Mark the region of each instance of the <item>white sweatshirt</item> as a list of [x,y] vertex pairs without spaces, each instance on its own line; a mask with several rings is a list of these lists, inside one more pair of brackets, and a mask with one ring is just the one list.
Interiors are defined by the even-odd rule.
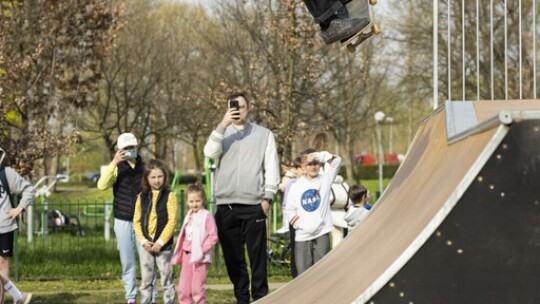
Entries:
[[300,177],[295,183],[291,185],[286,198],[287,202],[285,211],[287,218],[296,230],[295,241],[308,241],[330,232],[333,228],[330,206],[330,196],[332,183],[338,173],[342,160],[339,156],[333,155],[328,152],[314,152],[315,160],[324,163],[324,170],[316,177],[310,180],[304,176]]
[[360,207],[350,206],[347,212],[344,217],[344,220],[347,222],[349,233],[353,231],[370,213],[370,210],[364,207]]

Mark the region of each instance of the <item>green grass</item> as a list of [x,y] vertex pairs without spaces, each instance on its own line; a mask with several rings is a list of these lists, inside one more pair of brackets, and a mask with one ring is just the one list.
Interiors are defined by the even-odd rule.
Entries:
[[[377,180],[362,180],[361,184],[368,189],[370,194],[370,198],[369,200],[371,204],[375,203],[377,198],[376,195],[378,193],[379,189],[379,181]],[[383,179],[383,184],[385,190],[389,184],[391,180],[389,179]]]
[[[16,283],[17,287],[23,291],[33,292],[34,296],[31,302],[35,304],[39,303],[48,304],[79,303],[83,304],[96,303],[125,303],[123,287],[121,280],[91,280],[83,281],[71,280],[49,281],[21,281]],[[206,293],[207,299],[206,303],[228,303],[235,303],[234,295],[232,289],[224,290],[219,290],[207,289]],[[221,284],[215,282],[210,278],[207,284]],[[158,296],[162,296],[161,289]]]
[[[121,280],[118,279],[114,280],[82,280],[84,281],[72,280],[42,281],[21,281],[15,283],[21,291],[32,292],[34,296],[31,303],[54,304],[81,303],[79,304],[101,303],[125,303],[123,287]],[[214,289],[210,285],[206,290],[206,303],[217,304],[232,304],[236,302],[233,291],[230,287],[224,290]],[[230,284],[227,278],[223,283],[223,279],[217,280],[212,278],[208,278],[207,285],[222,284]],[[270,276],[270,282],[281,282],[281,277],[276,279]],[[6,295],[6,303],[9,303],[10,296]],[[162,291],[160,288],[159,293],[159,297],[162,297]],[[179,283],[176,277],[175,284]],[[161,299],[157,303],[163,303]]]
[[49,198],[49,200],[56,201],[75,201],[81,199],[89,201],[112,201],[113,198],[112,189],[102,190],[97,189],[96,184],[91,182],[75,183],[58,183],[56,189]]

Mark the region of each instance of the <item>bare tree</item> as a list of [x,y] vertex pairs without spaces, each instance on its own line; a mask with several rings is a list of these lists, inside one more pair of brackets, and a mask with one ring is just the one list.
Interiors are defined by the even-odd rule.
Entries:
[[159,157],[158,151],[153,148],[152,144],[153,136],[162,132],[165,128],[161,123],[161,117],[159,111],[160,98],[159,91],[165,68],[162,61],[161,48],[165,41],[165,37],[160,34],[158,25],[152,17],[152,8],[149,1],[132,1],[127,9],[122,21],[123,26],[119,33],[112,55],[102,61],[102,67],[104,74],[101,93],[99,101],[94,108],[87,112],[84,128],[87,131],[100,134],[108,148],[110,156],[114,153],[117,136],[124,132],[134,132],[141,142],[141,146],[154,156]]
[[[2,42],[0,46],[0,97],[0,111],[6,119],[1,120],[0,144],[10,156],[11,163],[25,175],[39,167],[35,161],[50,158],[69,151],[69,147],[80,140],[78,132],[78,111],[93,105],[97,98],[95,94],[97,85],[101,77],[101,72],[98,60],[107,54],[112,40],[116,17],[119,12],[105,1],[97,0],[71,1],[44,1],[0,1],[0,35]],[[45,172],[45,174],[53,174],[56,172]]]

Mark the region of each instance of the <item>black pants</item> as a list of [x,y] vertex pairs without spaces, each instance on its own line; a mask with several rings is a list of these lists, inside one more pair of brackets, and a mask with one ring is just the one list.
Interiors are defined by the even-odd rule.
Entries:
[[218,205],[215,217],[219,239],[222,249],[229,277],[234,286],[234,293],[238,304],[250,303],[249,283],[250,283],[245,256],[245,248],[246,246],[251,268],[251,296],[254,301],[263,297],[268,293],[267,258],[266,217],[260,205],[250,205],[233,204],[229,205]]
[[298,275],[296,267],[295,256],[295,230],[292,225],[289,225],[290,245],[290,253],[291,251],[290,258],[290,269],[292,278],[296,278]]
[[314,19],[317,24],[322,23],[328,19],[339,10],[343,6],[342,2],[346,2],[343,0],[303,0]]

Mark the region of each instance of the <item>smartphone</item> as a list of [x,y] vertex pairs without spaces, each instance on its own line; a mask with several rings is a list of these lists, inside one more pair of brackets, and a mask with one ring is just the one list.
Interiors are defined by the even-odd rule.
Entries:
[[[229,100],[229,107],[230,109],[234,108],[235,110],[239,111],[239,104],[238,100],[234,99],[230,99],[232,100]],[[233,118],[234,120],[238,120],[240,119],[239,115],[235,115]]]
[[236,108],[234,109],[239,110],[239,104],[238,100],[234,99],[230,99],[232,100],[229,100],[229,108]]

